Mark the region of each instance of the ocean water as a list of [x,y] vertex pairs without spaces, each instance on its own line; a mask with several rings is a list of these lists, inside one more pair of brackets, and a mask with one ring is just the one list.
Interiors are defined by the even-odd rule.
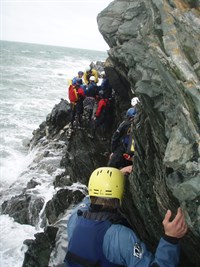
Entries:
[[[32,132],[43,122],[51,111],[55,104],[59,103],[61,98],[67,99],[68,80],[74,77],[79,70],[84,70],[91,62],[104,61],[107,56],[106,52],[40,45],[2,41],[0,41],[0,124],[0,205],[6,200],[10,199],[14,196],[20,194],[25,186],[33,177],[43,183],[36,189],[30,190],[30,194],[36,194],[44,199],[45,204],[50,199],[55,192],[53,185],[53,180],[56,175],[63,171],[59,166],[60,154],[52,149],[52,157],[57,157],[58,164],[51,175],[42,167],[44,163],[37,160],[39,149],[38,147],[30,151],[27,145],[32,136]],[[21,267],[26,249],[22,242],[26,239],[33,239],[35,233],[42,230],[39,225],[35,227],[28,225],[23,225],[16,222],[10,217],[1,213],[0,218],[0,233],[1,237],[0,246],[0,266],[4,266]]]

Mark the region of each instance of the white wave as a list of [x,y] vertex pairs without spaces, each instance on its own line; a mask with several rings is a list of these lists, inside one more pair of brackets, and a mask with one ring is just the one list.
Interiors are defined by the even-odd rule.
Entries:
[[[32,49],[32,45],[25,45],[17,49],[16,42],[13,47],[9,47],[9,57],[5,56],[2,60],[4,66],[2,70],[3,83],[0,87],[0,105],[1,109],[0,132],[1,149],[0,184],[0,203],[22,193],[28,182],[32,179],[38,183],[36,187],[28,189],[28,193],[33,197],[42,198],[46,204],[58,190],[54,188],[53,183],[56,176],[64,171],[60,166],[60,152],[52,147],[46,147],[36,148],[28,153],[28,149],[23,144],[28,142],[27,138],[31,139],[33,130],[37,129],[51,111],[55,104],[59,103],[61,98],[67,99],[68,80],[76,76],[79,70],[84,70],[90,64],[93,53],[85,55],[85,51],[77,51],[73,53],[69,50],[64,51],[56,49],[54,53],[39,53],[42,51],[49,51],[50,48],[41,47]],[[4,266],[21,267],[23,262],[25,247],[22,242],[28,238],[34,238],[34,233],[40,230],[40,222],[35,228],[31,226],[17,224],[13,219],[6,215],[0,215],[1,236],[0,255],[0,265]],[[52,156],[45,158],[41,156],[45,149],[49,150]],[[94,62],[98,60],[104,60],[101,53],[92,59]],[[71,187],[72,191],[78,188],[85,191],[80,184],[76,184]]]
[[0,178],[0,194],[2,195],[5,190],[9,189],[10,193],[9,195],[3,195],[1,199],[1,201],[3,201],[10,196],[12,191],[14,196],[16,192],[16,190],[14,187],[11,191],[11,186],[18,180],[25,183],[22,183],[21,190],[23,189],[28,181],[27,180],[23,181],[24,180],[20,178],[20,174],[25,170],[32,161],[34,157],[34,153],[31,153],[27,155],[20,152],[11,148],[7,151],[9,151],[9,157],[3,160],[1,167]]
[[29,50],[22,50],[21,53],[31,53],[31,51]]
[[1,234],[0,251],[0,264],[2,267],[5,266],[10,267],[8,266],[17,267],[21,267],[24,258],[24,254],[27,249],[27,248],[23,243],[25,239],[34,239],[34,234],[36,233],[36,229],[32,226],[28,225],[22,225],[14,221],[15,220],[7,215],[1,215],[0,218],[0,230]]

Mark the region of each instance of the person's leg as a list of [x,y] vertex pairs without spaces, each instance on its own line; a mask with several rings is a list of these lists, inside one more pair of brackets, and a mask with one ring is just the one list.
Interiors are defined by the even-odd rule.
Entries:
[[77,104],[77,108],[76,112],[78,123],[81,128],[82,125],[82,116],[84,111],[83,102],[81,99]]
[[71,126],[73,129],[73,125],[75,118],[76,110],[76,106],[73,104],[71,104]]
[[88,113],[89,111],[88,119],[90,125],[91,122],[93,113],[93,109],[89,109]]
[[93,138],[94,139],[96,134],[96,130],[97,120],[93,120],[92,118],[91,122],[91,126],[90,127],[91,131],[91,135],[89,137]]
[[104,117],[100,117],[99,119],[98,126],[97,127],[101,137],[101,140],[106,140],[106,135],[105,122],[105,118]]

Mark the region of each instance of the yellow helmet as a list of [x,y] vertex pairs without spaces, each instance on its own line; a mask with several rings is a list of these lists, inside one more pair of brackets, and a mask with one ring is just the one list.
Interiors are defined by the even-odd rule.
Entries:
[[121,171],[115,168],[109,167],[101,167],[93,171],[93,172],[90,177],[88,186],[89,196],[103,197],[106,198],[116,198],[120,200],[120,202],[121,202],[123,195],[124,190],[125,178]]

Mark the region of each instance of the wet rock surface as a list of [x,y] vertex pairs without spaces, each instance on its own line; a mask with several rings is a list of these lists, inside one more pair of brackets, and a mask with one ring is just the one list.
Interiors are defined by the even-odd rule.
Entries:
[[[200,74],[199,70],[200,62],[200,47],[199,43],[200,33],[200,5],[199,1],[125,1],[113,1],[112,3],[99,14],[97,19],[100,32],[110,47],[108,60],[106,62],[106,70],[111,76],[114,71],[114,79],[122,82],[118,94],[122,101],[124,95],[133,93],[140,98],[139,109],[140,113],[135,124],[134,136],[136,145],[136,151],[134,161],[134,172],[129,178],[126,201],[124,207],[129,218],[141,237],[154,251],[159,237],[162,233],[161,221],[168,207],[175,213],[178,206],[181,206],[186,216],[190,230],[181,242],[182,246],[182,253],[180,266],[200,266],[199,250],[200,246],[199,204],[200,164],[199,149],[200,131]],[[129,86],[124,87],[124,79]]]
[[54,198],[48,202],[45,208],[46,218],[48,219],[48,223],[50,224],[54,224],[58,219],[58,218],[62,216],[62,214],[72,203],[74,204],[78,204],[83,199],[85,195],[80,191],[78,190],[74,191],[66,189],[62,189],[57,192],[56,196],[52,197]]
[[25,254],[24,261],[22,267],[33,267],[48,266],[50,255],[51,252],[55,244],[55,240],[57,231],[58,229],[55,227],[50,226],[45,229],[43,233],[39,233],[35,234],[35,240],[27,240],[23,242],[28,246],[28,250]]
[[[151,250],[155,251],[158,241],[163,232],[162,220],[167,209],[171,209],[174,215],[180,205],[185,213],[189,229],[187,234],[181,241],[181,267],[191,266],[196,267],[200,266],[200,155],[200,82],[200,36],[199,1],[168,1],[116,0],[100,13],[97,19],[100,32],[110,47],[105,65],[105,69],[115,93],[114,123],[106,140],[101,140],[100,136],[95,141],[88,138],[87,134],[89,130],[85,124],[82,130],[77,127],[72,130],[70,126],[70,110],[69,103],[63,99],[54,108],[45,121],[34,132],[29,147],[34,150],[37,146],[38,152],[29,170],[36,168],[47,173],[52,180],[49,188],[53,193],[53,197],[46,202],[41,211],[42,200],[41,195],[34,199],[32,192],[37,192],[37,187],[42,182],[33,177],[22,195],[17,196],[3,203],[2,208],[3,212],[12,215],[19,223],[28,223],[34,225],[38,223],[38,213],[42,213],[41,228],[51,224],[47,234],[45,227],[44,232],[36,234],[35,240],[24,241],[29,246],[22,266],[36,266],[41,267],[48,266],[48,261],[51,267],[62,262],[65,249],[67,245],[66,228],[66,222],[71,208],[82,199],[87,192],[86,186],[91,172],[96,168],[107,164],[110,151],[110,137],[117,124],[123,119],[124,111],[130,107],[130,101],[133,96],[139,96],[140,102],[137,106],[138,114],[134,122],[135,155],[133,165],[134,171],[127,180],[126,191],[123,207],[125,213],[133,227]],[[31,220],[29,216],[30,206],[34,215]],[[97,69],[102,70],[101,63]],[[62,250],[62,255],[57,254]],[[23,211],[20,215],[19,209]]]
[[44,203],[43,199],[41,198],[31,199],[31,196],[27,194],[21,194],[21,195],[14,197],[10,200],[9,201],[5,201],[2,205],[2,214],[8,214],[15,219],[16,222],[23,224],[29,224],[34,226],[35,225],[39,222],[39,214],[43,207]]
[[[31,150],[36,150],[34,160],[30,165],[27,171],[31,174],[31,170],[37,170],[49,178],[48,188],[44,189],[54,196],[45,203],[43,198],[39,193],[38,186],[43,186],[43,181],[33,176],[24,188],[23,193],[8,200],[2,204],[2,213],[11,215],[17,222],[24,224],[29,224],[38,227],[45,228],[44,232],[40,232],[35,235],[35,240],[25,240],[24,243],[27,247],[27,251],[25,255],[23,266],[40,266],[42,267],[47,266],[53,249],[55,255],[52,260],[54,264],[62,263],[67,244],[66,238],[66,215],[71,208],[82,200],[87,193],[87,185],[89,177],[92,171],[99,166],[105,166],[108,160],[110,136],[107,140],[101,140],[102,136],[97,134],[97,138],[95,141],[88,138],[89,129],[85,120],[82,128],[77,127],[71,128],[70,123],[70,114],[69,103],[63,99],[55,106],[52,111],[47,117],[46,121],[41,124],[33,133],[33,137],[29,144]],[[66,120],[63,120],[63,115],[59,116],[57,114],[65,114]],[[62,250],[62,256],[57,256]],[[53,239],[49,242],[49,235]],[[56,237],[56,231],[59,231]],[[55,262],[56,255],[58,258]],[[46,234],[46,226],[48,230]],[[53,226],[48,228],[48,225]],[[60,220],[62,223],[60,227]]]

